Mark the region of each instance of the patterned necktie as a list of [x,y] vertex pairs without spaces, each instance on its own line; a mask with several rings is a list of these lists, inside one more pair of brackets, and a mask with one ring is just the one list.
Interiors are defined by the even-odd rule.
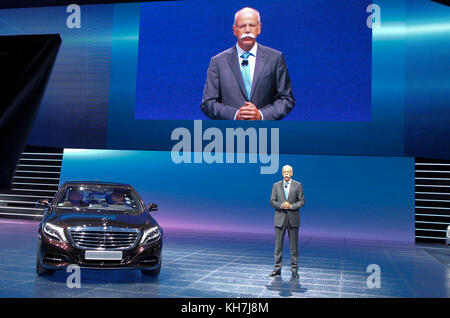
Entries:
[[243,79],[247,94],[249,100],[250,100],[251,88],[252,84],[250,72],[250,66],[248,62],[248,58],[251,54],[250,52],[246,52],[241,55],[245,62],[246,60],[247,62],[243,64],[246,64],[241,66],[241,71]]

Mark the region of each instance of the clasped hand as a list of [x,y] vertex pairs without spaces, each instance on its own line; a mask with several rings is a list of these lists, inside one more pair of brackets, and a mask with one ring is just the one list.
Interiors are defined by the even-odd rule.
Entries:
[[261,120],[261,114],[258,109],[255,105],[249,102],[246,102],[239,110],[237,116],[236,115],[236,120]]
[[282,205],[281,208],[285,210],[288,210],[292,208],[291,204],[289,202],[285,201]]

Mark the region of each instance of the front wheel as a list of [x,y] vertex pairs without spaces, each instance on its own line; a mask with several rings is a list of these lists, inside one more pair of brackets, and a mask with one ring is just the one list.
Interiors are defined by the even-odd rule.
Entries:
[[142,275],[147,276],[158,276],[160,274],[161,266],[159,266],[159,267],[153,270],[141,270],[142,274]]
[[142,271],[141,269],[142,275],[147,276],[158,276],[160,274],[161,268],[161,262],[158,267],[154,269],[150,270],[146,270],[142,269]]
[[40,260],[37,260],[36,265],[36,271],[39,276],[49,275],[53,275],[55,271],[56,270],[50,270],[43,267],[39,261]]
[[39,277],[40,276],[49,275],[53,275],[55,271],[56,270],[51,270],[47,269],[41,265],[40,261],[39,248],[37,254],[36,259],[36,271]]

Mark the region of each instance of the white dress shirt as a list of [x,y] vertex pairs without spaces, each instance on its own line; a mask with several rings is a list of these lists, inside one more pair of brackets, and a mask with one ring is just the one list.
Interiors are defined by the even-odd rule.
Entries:
[[[283,180],[283,190],[287,190],[288,195],[289,193],[291,184],[291,180],[290,180],[287,182]],[[287,184],[287,189],[285,188],[286,186]],[[286,200],[288,199],[286,198],[285,198]],[[286,194],[286,191],[285,192]]]

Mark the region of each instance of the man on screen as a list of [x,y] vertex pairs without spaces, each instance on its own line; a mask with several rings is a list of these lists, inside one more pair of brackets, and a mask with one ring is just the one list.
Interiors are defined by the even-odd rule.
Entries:
[[275,183],[273,186],[270,202],[271,206],[275,209],[274,223],[275,229],[275,248],[274,252],[275,262],[274,269],[270,276],[277,277],[281,276],[282,260],[282,254],[284,237],[287,230],[290,242],[291,268],[293,278],[298,278],[298,232],[300,223],[299,210],[305,203],[304,194],[302,184],[292,179],[293,173],[293,168],[286,164],[282,169],[283,180]]
[[215,56],[211,59],[207,74],[201,106],[202,111],[211,119],[245,120],[279,120],[285,117],[292,109],[296,102],[293,96],[289,75],[284,57],[281,52],[257,43],[256,39],[261,32],[261,24],[259,12],[254,9],[246,7],[236,12],[233,28],[233,32],[237,39],[237,44]]

